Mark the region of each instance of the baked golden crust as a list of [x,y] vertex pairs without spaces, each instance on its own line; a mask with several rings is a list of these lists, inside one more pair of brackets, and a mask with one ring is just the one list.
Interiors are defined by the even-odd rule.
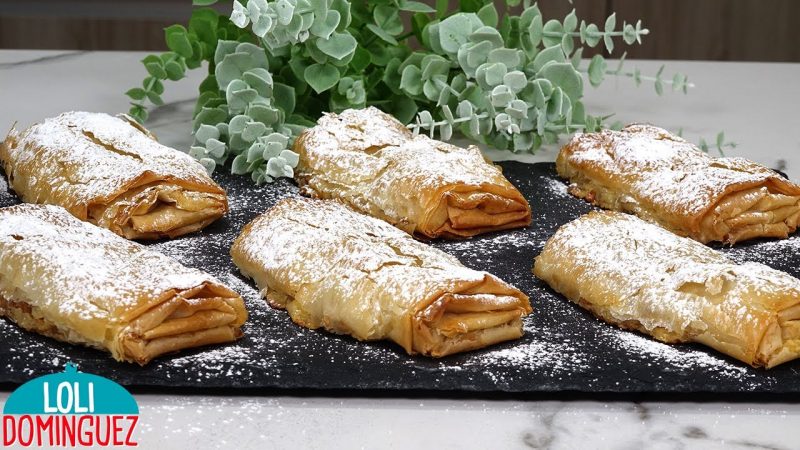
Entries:
[[0,145],[0,159],[11,187],[25,202],[60,205],[80,219],[91,222],[130,239],[151,239],[177,236],[201,229],[223,215],[228,209],[226,192],[212,180],[198,162],[186,154],[159,144],[151,134],[127,116],[115,117],[100,113],[70,112],[34,125],[20,134],[14,128]]
[[525,198],[502,174],[500,168],[484,158],[478,147],[461,148],[422,136],[416,136],[391,116],[372,107],[362,110],[347,110],[339,114],[325,114],[316,126],[303,132],[295,142],[294,149],[301,155],[296,177],[303,193],[317,198],[342,200],[359,211],[389,222],[405,231],[431,237],[468,237],[486,232],[528,226],[531,219],[530,208]]
[[704,243],[718,241],[731,244],[753,238],[764,237],[785,238],[795,231],[800,221],[800,186],[787,180],[768,168],[741,158],[713,158],[686,141],[660,128],[638,124],[629,126],[620,131],[605,131],[577,135],[561,149],[556,162],[558,173],[572,183],[570,192],[604,208],[632,213],[646,220],[657,223],[672,231]]
[[244,227],[231,250],[233,260],[243,274],[254,279],[262,294],[273,307],[286,309],[294,322],[312,329],[323,327],[332,332],[351,335],[360,340],[389,339],[399,344],[410,354],[416,353],[437,357],[478,348],[520,337],[522,333],[521,318],[531,311],[528,297],[517,289],[487,273],[468,269],[451,256],[420,242],[385,222],[353,211],[339,202],[293,198],[284,200]]
[[533,273],[558,292],[592,312],[595,316],[626,329],[634,329],[667,343],[688,342],[702,343],[751,365],[770,367],[800,357],[800,280],[758,263],[736,264],[720,253],[688,238],[682,237],[630,215],[607,211],[595,211],[561,227],[547,243],[535,262]]
[[242,298],[208,274],[185,266],[161,254],[95,226],[78,220],[60,206],[23,204],[0,209],[0,313],[24,328],[67,342],[81,344],[108,351],[115,359],[143,364],[162,354],[196,346],[233,341],[241,336],[240,327],[248,317]]

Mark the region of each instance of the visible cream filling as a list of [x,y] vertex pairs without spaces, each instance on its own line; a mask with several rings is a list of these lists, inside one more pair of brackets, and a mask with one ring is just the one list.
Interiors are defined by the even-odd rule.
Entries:
[[796,230],[800,219],[800,196],[793,196],[770,192],[768,188],[762,186],[734,193],[724,198],[712,211],[703,218],[701,225],[702,241],[707,242],[713,240],[733,244],[737,242],[760,237],[770,237],[785,238]]
[[489,294],[445,294],[415,316],[413,320],[414,333],[412,346],[415,352],[436,357],[440,357],[455,353],[477,349],[500,342],[521,337],[523,333],[521,319],[528,311],[517,297]]
[[177,185],[148,184],[126,192],[107,205],[99,205],[90,209],[89,214],[90,218],[99,225],[109,229],[129,239],[155,239],[165,236],[174,237],[202,229],[225,213],[226,208],[224,195],[209,193],[189,191]]

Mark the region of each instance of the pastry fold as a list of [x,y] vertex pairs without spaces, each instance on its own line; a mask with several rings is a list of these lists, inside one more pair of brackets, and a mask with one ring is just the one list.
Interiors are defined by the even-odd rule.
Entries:
[[242,298],[208,274],[184,266],[172,259],[96,226],[78,220],[62,208],[50,205],[24,204],[0,209],[0,313],[23,328],[66,342],[85,345],[110,352],[114,359],[145,364],[157,356],[187,348],[233,341],[241,336],[240,327],[248,317]]
[[561,149],[556,161],[558,173],[571,182],[571,193],[604,208],[632,213],[646,220],[657,223],[674,232],[705,243],[716,241],[730,244],[759,237],[785,238],[796,230],[800,219],[800,186],[785,179],[775,172],[759,164],[740,158],[713,158],[685,140],[657,127],[637,124],[628,126],[621,131],[605,131],[577,135]]
[[228,208],[226,192],[207,175],[203,166],[186,154],[158,143],[153,135],[127,116],[113,117],[103,113],[69,112],[35,125],[23,132],[12,129],[0,147],[0,159],[11,187],[26,202],[60,205],[80,219],[91,222],[129,239],[154,239],[162,237],[174,237],[199,230],[225,214]]
[[462,238],[497,230],[523,227],[530,224],[531,212],[527,200],[503,175],[501,169],[486,159],[477,147],[462,148],[422,136],[414,136],[405,126],[390,115],[371,107],[363,110],[347,110],[339,114],[325,114],[315,127],[305,130],[295,142],[294,149],[300,156],[296,177],[303,193],[317,198],[342,200],[358,211],[387,221],[405,231],[433,238],[437,237]]
[[693,342],[704,344],[753,366],[773,367],[800,356],[800,280],[761,264],[751,262],[736,264],[721,253],[688,238],[682,237],[630,215],[617,212],[595,211],[561,227],[549,241],[535,261],[534,274],[569,299],[587,309],[604,321],[648,334],[666,343]]
[[295,323],[313,329],[322,327],[334,333],[348,334],[360,340],[390,339],[402,346],[408,353],[438,357],[479,348],[503,341],[519,338],[522,334],[521,318],[531,311],[528,297],[516,288],[487,273],[466,268],[456,259],[413,238],[383,221],[355,212],[339,202],[293,198],[282,201],[247,225],[235,241],[231,251],[234,262],[244,275],[253,279],[271,306],[286,310]]

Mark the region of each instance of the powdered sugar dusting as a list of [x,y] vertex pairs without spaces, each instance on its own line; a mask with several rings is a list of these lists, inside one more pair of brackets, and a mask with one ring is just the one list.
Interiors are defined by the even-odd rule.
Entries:
[[[348,203],[356,209],[389,222],[409,232],[414,232],[436,237],[450,220],[447,214],[433,214],[441,201],[448,201],[448,195],[475,193],[482,193],[486,199],[500,197],[495,203],[504,205],[504,210],[490,213],[498,217],[501,212],[507,214],[504,222],[492,223],[492,219],[487,219],[486,229],[519,222],[523,225],[529,217],[525,200],[503,175],[500,169],[486,160],[477,147],[462,148],[423,136],[413,136],[402,123],[375,108],[347,110],[340,114],[329,114],[320,119],[318,125],[305,131],[295,145],[301,157],[298,173],[299,182],[318,197],[339,199]],[[455,210],[462,206],[451,203],[446,204]],[[477,210],[477,206],[465,207]]]
[[126,120],[100,113],[70,112],[34,125],[20,135],[12,134],[8,139],[7,172],[26,174],[14,178],[17,183],[28,183],[14,187],[19,192],[24,193],[28,201],[61,205],[74,213],[83,210],[89,205],[102,202],[117,195],[137,179],[147,174],[158,180],[181,179],[184,183],[205,186],[213,190],[218,189],[198,162],[188,155],[160,144],[138,127]]
[[[630,208],[658,219],[672,227],[703,214],[719,202],[732,186],[740,185],[753,186],[769,182],[783,186],[790,191],[800,192],[800,187],[789,182],[767,168],[741,158],[713,158],[685,140],[660,128],[648,125],[631,125],[620,131],[604,130],[597,133],[578,134],[561,150],[570,177],[591,182],[594,186],[584,186],[589,190],[605,188],[607,195],[619,196],[615,201],[636,204]],[[616,209],[615,205],[601,204],[605,207]]]
[[[129,310],[155,298],[170,289],[187,289],[207,282],[216,283],[214,278],[200,271],[183,267],[171,258],[119,237],[108,231],[78,220],[62,209],[54,206],[24,204],[0,210],[0,261],[5,268],[0,283],[0,291],[6,298],[13,299],[21,291],[32,306],[39,308],[47,318],[66,318],[76,315],[87,322],[96,319],[110,320],[112,312]],[[87,336],[93,336],[88,325],[85,331]],[[75,321],[76,328],[85,325],[80,321]],[[26,283],[12,283],[20,279],[27,279]]]
[[[521,339],[477,351],[439,359],[409,356],[397,345],[390,342],[365,342],[319,330],[309,330],[292,323],[286,312],[268,307],[251,281],[244,278],[228,258],[229,247],[243,225],[282,198],[297,196],[297,188],[285,180],[255,188],[249,179],[218,172],[214,175],[229,192],[231,212],[201,232],[149,245],[186,265],[210,272],[244,297],[250,317],[242,328],[245,337],[234,343],[195,349],[156,359],[145,367],[113,362],[105,353],[69,345],[28,333],[3,320],[0,328],[7,345],[0,349],[0,380],[21,383],[33,376],[62,370],[65,361],[77,362],[82,370],[109,377],[125,385],[161,386],[165,391],[183,385],[202,390],[217,387],[237,388],[408,389],[475,391],[607,391],[632,392],[673,391],[778,392],[799,391],[794,361],[768,371],[756,370],[699,345],[668,345],[602,322],[548,289],[530,273],[534,258],[557,227],[590,209],[584,202],[567,195],[565,183],[558,180],[551,165],[530,165],[503,162],[504,173],[532,203],[536,220],[529,228],[488,234],[468,240],[452,241],[437,240],[427,243],[457,257],[465,266],[494,273],[528,293],[535,311],[524,319],[525,334]],[[740,248],[744,255],[797,274],[796,258],[789,251],[783,256],[778,246],[765,257],[758,256],[764,242]],[[0,190],[0,204],[17,202]]]

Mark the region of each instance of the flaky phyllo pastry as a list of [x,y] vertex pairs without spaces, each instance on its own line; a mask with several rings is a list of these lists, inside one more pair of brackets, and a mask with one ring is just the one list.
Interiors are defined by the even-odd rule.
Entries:
[[558,173],[572,182],[571,193],[604,208],[628,212],[704,243],[716,241],[732,244],[736,242],[759,237],[785,238],[796,229],[800,220],[800,187],[762,165],[740,158],[713,158],[686,141],[660,128],[647,125],[631,125],[620,131],[606,131],[577,135],[561,149],[556,162]]
[[645,333],[667,343],[692,342],[702,343],[751,365],[772,367],[800,356],[800,280],[761,264],[751,262],[737,264],[722,254],[688,238],[682,237],[630,215],[616,212],[595,211],[561,227],[547,243],[535,262],[534,273],[556,290],[607,322]]
[[191,347],[232,341],[241,336],[240,326],[246,321],[247,314],[241,297],[206,273],[185,267],[174,260],[91,224],[79,221],[62,208],[50,205],[24,204],[0,209],[0,313],[23,328],[63,341],[85,345],[110,352],[115,359],[143,364],[160,355]]
[[272,307],[286,309],[295,323],[314,329],[321,327],[336,333],[349,334],[360,340],[389,339],[399,344],[410,354],[420,354],[437,357],[487,346],[498,342],[519,338],[522,334],[521,318],[532,310],[527,296],[512,286],[487,273],[465,268],[457,259],[414,239],[407,234],[385,222],[353,211],[339,202],[293,198],[283,200],[245,227],[230,251],[234,261],[244,275],[253,279]]
[[223,215],[228,209],[226,192],[210,179],[202,165],[186,154],[158,143],[148,131],[126,116],[114,117],[100,113],[70,112],[34,125],[22,133],[12,130],[0,147],[0,160],[13,190],[26,202],[60,205],[80,219],[89,221],[130,239],[153,239],[166,236],[173,237],[199,230]]
[[399,121],[371,106],[362,110],[347,110],[340,114],[325,114],[316,126],[303,132],[295,142],[294,149],[300,156],[296,177],[303,193],[319,198],[342,200],[357,210],[386,221],[408,232],[430,237],[467,237],[486,232],[527,226],[531,219],[530,208],[525,198],[503,175],[500,169],[485,158],[477,147],[462,148],[422,136],[415,136]]

